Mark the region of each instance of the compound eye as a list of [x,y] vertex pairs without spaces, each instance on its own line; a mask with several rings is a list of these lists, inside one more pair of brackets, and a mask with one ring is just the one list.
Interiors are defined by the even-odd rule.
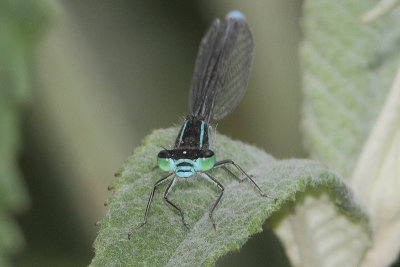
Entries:
[[170,154],[168,150],[163,150],[159,152],[157,157],[160,158],[170,158]]
[[205,151],[201,151],[199,158],[197,159],[199,171],[207,171],[213,168],[215,164],[216,158],[214,152],[210,150],[203,150]]
[[169,151],[165,150],[161,150],[163,151],[160,151],[157,157],[157,163],[159,168],[164,171],[170,171],[170,156]]
[[214,152],[211,150],[201,150],[199,154],[199,158],[210,158],[214,156]]

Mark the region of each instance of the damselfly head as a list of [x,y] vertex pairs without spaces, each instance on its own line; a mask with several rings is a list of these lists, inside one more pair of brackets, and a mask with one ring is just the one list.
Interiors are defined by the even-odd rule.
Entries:
[[163,150],[158,153],[157,159],[157,163],[160,169],[164,171],[172,171],[176,173],[181,177],[188,177],[192,175],[198,171],[208,171],[214,166],[216,159],[215,155],[213,151],[208,149],[201,150],[197,149],[174,149],[172,150]]

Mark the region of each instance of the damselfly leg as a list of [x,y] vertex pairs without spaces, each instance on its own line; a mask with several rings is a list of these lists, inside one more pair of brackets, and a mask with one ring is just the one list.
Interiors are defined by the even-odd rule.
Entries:
[[130,239],[130,236],[137,230],[143,226],[147,223],[147,219],[148,215],[155,192],[158,186],[164,182],[170,177],[175,174],[171,173],[164,177],[159,180],[154,184],[153,189],[150,194],[149,199],[147,204],[143,221],[140,225],[131,230],[128,235],[128,239]]
[[220,190],[220,193],[217,198],[209,212],[209,217],[212,223],[215,230],[216,230],[216,224],[213,218],[213,214],[216,207],[220,201],[222,197],[224,192],[224,188],[223,185],[212,176],[209,174],[205,172],[204,173],[210,181],[214,183]]
[[[241,182],[246,179],[248,179],[253,186],[258,190],[261,196],[269,198],[275,200],[275,198],[268,195],[261,189],[253,179],[252,176],[248,175],[241,167],[232,160],[223,160],[215,163],[214,168],[217,167],[221,167],[226,171],[233,175],[235,177]],[[233,172],[225,167],[229,165],[231,165],[235,167],[241,174],[245,176],[244,178],[241,178],[235,175]]]
[[188,226],[185,222],[184,218],[184,214],[182,210],[175,204],[168,199],[168,195],[172,189],[175,184],[177,177],[174,177],[168,185],[166,190],[164,194],[164,198],[168,204],[169,204],[178,211],[181,217],[183,225],[187,228],[188,228]]

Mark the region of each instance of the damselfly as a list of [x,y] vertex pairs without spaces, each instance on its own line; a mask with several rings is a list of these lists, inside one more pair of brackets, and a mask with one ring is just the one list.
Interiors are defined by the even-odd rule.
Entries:
[[210,121],[223,119],[238,105],[246,90],[252,60],[253,46],[253,39],[243,14],[237,11],[229,12],[224,21],[216,19],[203,38],[201,42],[195,65],[194,75],[192,80],[189,103],[190,112],[179,132],[173,149],[165,149],[159,152],[157,158],[158,168],[169,173],[154,184],[147,205],[143,221],[135,230],[146,224],[150,207],[157,187],[164,182],[170,180],[164,193],[164,200],[179,212],[182,222],[186,226],[183,211],[179,206],[169,200],[168,196],[176,182],[180,178],[190,178],[196,173],[200,173],[219,188],[220,192],[209,212],[209,217],[215,230],[216,226],[213,216],[214,211],[224,193],[224,187],[218,180],[207,172],[219,166],[228,171],[226,165],[233,165],[245,178],[239,180],[246,179],[257,189],[261,196],[268,197],[250,176],[238,165],[233,161],[228,159],[216,162],[216,156],[212,149]]

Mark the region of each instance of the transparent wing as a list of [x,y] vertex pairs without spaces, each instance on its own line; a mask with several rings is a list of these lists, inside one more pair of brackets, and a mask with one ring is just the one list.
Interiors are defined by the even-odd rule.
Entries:
[[218,20],[214,22],[202,40],[196,62],[194,75],[192,80],[189,105],[191,114],[196,117],[208,122],[212,119],[220,120],[229,114],[240,102],[246,90],[251,65],[253,49],[253,41],[251,33],[246,22],[242,16],[229,16],[229,13],[226,20],[222,22]]

